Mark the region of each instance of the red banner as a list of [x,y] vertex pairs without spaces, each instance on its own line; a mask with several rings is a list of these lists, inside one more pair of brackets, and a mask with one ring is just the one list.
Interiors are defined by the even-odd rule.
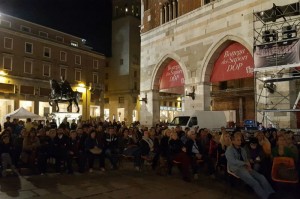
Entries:
[[223,50],[218,59],[216,60],[211,77],[211,82],[216,82],[225,81],[244,78],[253,77],[253,73],[254,63],[253,58],[250,52],[242,45],[239,43],[235,42],[231,44],[227,47],[227,48]]
[[159,88],[160,90],[164,89],[168,89],[178,87],[183,87],[185,81],[183,72],[179,64],[174,60],[173,60],[166,66],[160,79],[160,84]]

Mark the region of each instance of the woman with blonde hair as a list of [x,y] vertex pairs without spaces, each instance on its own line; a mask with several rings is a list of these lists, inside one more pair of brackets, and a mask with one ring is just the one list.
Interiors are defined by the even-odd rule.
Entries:
[[216,165],[217,167],[219,166],[226,167],[227,163],[227,161],[225,155],[226,150],[231,144],[230,133],[228,132],[223,132],[220,137],[219,143],[217,149],[217,161]]
[[257,131],[255,134],[255,136],[258,140],[259,144],[263,149],[264,154],[266,157],[270,157],[272,152],[271,149],[271,144],[268,139],[267,139],[262,131]]

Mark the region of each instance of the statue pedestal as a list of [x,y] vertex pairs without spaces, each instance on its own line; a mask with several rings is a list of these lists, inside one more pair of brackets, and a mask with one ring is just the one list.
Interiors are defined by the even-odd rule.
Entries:
[[62,122],[65,119],[63,118],[67,118],[67,120],[71,120],[75,119],[76,124],[77,122],[77,120],[81,118],[79,117],[83,116],[79,113],[65,112],[52,112],[51,114],[52,118],[56,120],[56,123],[58,127]]

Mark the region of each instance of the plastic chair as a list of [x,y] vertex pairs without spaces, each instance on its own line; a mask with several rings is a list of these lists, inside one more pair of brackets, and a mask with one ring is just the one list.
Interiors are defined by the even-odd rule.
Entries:
[[298,177],[293,180],[285,179],[280,178],[278,175],[278,171],[279,165],[285,164],[284,165],[289,169],[296,169],[295,167],[295,163],[293,158],[289,157],[275,157],[273,160],[271,176],[272,180],[276,182],[287,183],[298,183],[299,180]]

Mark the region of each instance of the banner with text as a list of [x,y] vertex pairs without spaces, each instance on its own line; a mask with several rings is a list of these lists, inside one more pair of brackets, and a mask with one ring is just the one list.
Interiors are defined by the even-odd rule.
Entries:
[[179,64],[174,60],[172,60],[164,69],[163,73],[160,79],[159,89],[162,90],[172,90],[172,88],[184,87],[184,85],[185,81],[183,72]]
[[291,64],[295,64],[299,63],[300,65],[300,43],[298,39],[297,40],[283,41],[278,42],[275,44],[267,44],[263,45],[255,46],[254,53],[254,59],[255,67],[258,68],[268,67],[275,66],[279,66]]
[[253,77],[253,71],[254,63],[253,58],[250,52],[244,46],[237,42],[233,42],[235,43],[230,44],[227,48],[223,50],[219,57],[215,62],[213,70],[210,81],[213,82],[227,81],[229,80]]

